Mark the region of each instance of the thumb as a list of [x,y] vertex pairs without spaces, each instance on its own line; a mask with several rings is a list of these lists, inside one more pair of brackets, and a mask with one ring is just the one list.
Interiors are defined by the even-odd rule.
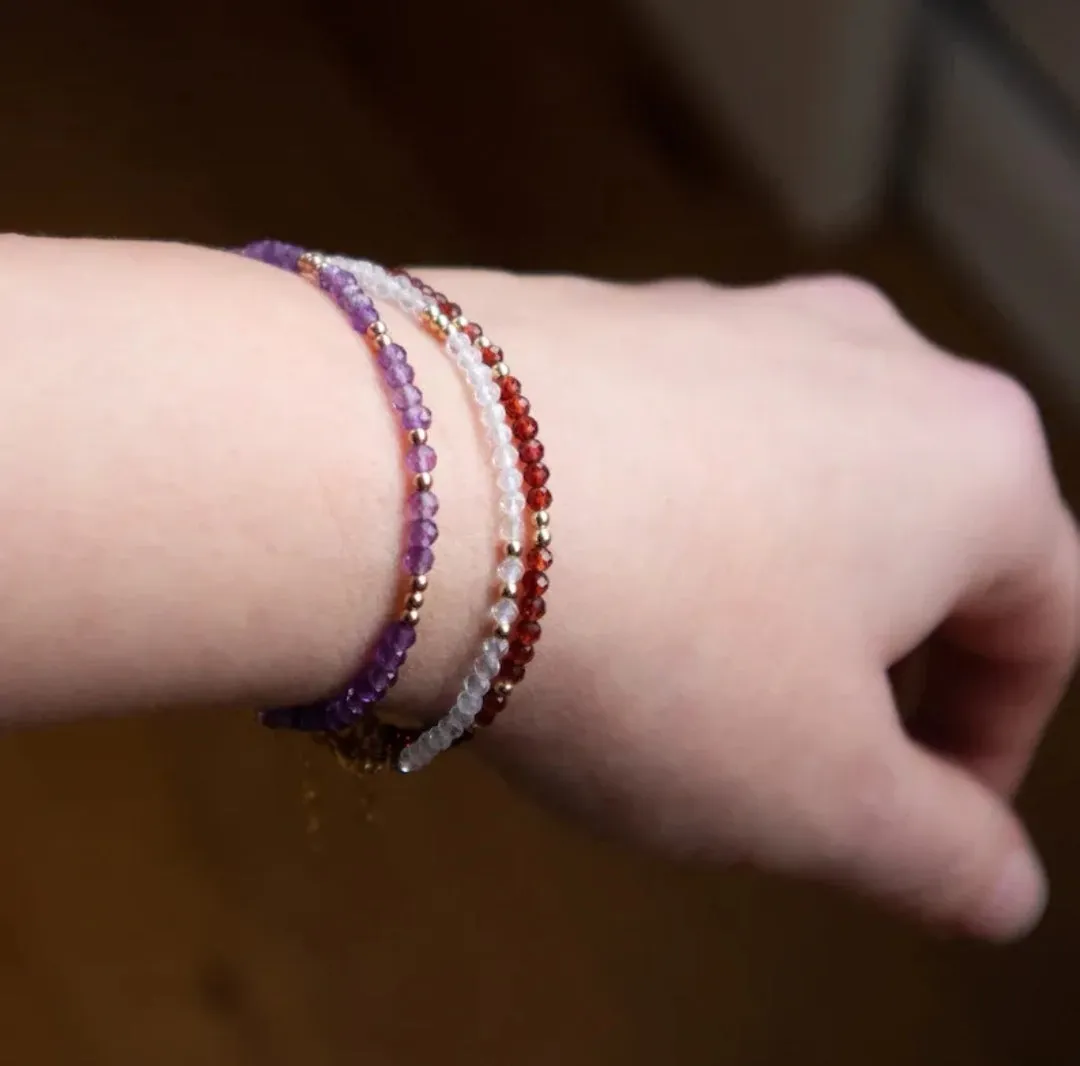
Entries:
[[1017,940],[1035,928],[1046,906],[1047,886],[1043,868],[1018,818],[1000,797],[957,766],[901,737],[891,746],[884,773],[890,787],[875,790],[875,801],[860,808],[856,802],[840,875],[873,896],[932,925],[997,942]]

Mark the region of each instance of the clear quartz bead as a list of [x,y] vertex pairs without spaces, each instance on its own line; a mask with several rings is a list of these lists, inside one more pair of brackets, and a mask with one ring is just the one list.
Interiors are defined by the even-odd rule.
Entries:
[[491,426],[487,426],[488,437],[492,444],[497,447],[509,444],[512,440],[513,436],[511,427],[503,420]]
[[507,542],[523,542],[525,533],[525,523],[522,513],[512,515],[505,515],[500,523],[499,534],[502,539]]
[[523,514],[526,506],[526,500],[524,494],[517,492],[503,494],[500,500],[500,507],[503,513],[509,516],[519,516]]
[[518,608],[514,600],[506,597],[502,597],[496,602],[491,609],[491,614],[497,624],[509,626],[513,624],[518,615]]
[[501,658],[498,656],[489,656],[486,652],[482,652],[480,656],[476,659],[473,665],[473,671],[476,675],[485,679],[489,684],[495,677],[498,673],[501,667]]
[[451,354],[460,359],[464,354],[473,353],[473,357],[467,361],[472,362],[479,358],[475,352],[471,341],[466,334],[456,330],[451,331],[447,339],[447,347]]
[[463,722],[451,712],[446,721],[446,728],[451,740],[456,740],[463,735],[467,727],[465,723]]
[[463,691],[459,696],[455,706],[462,714],[468,716],[470,720],[476,716],[482,708],[483,703],[482,696],[475,695],[471,692]]
[[476,385],[473,390],[476,401],[485,407],[497,401],[501,394],[499,387],[494,381],[490,380],[484,383]]
[[491,680],[488,678],[479,674],[475,670],[465,679],[464,686],[465,691],[475,695],[484,696],[491,687]]
[[499,469],[516,469],[519,457],[517,451],[512,445],[506,444],[501,446],[494,450],[492,457],[493,464]]
[[500,470],[497,481],[500,490],[505,493],[514,493],[521,489],[523,484],[523,475],[519,470],[512,468]]
[[516,585],[520,583],[525,573],[525,567],[523,562],[519,557],[509,556],[499,564],[496,572],[499,579],[504,585]]

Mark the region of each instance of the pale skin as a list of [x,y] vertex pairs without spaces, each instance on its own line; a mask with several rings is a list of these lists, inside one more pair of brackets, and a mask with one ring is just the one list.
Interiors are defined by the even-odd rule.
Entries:
[[[808,280],[737,292],[691,282],[620,288],[586,280],[424,270],[502,345],[534,404],[552,469],[555,568],[543,641],[526,683],[480,745],[507,773],[591,825],[681,857],[755,866],[839,883],[938,928],[1003,941],[1023,934],[1039,919],[1046,879],[1010,803],[1073,668],[1079,636],[1078,539],[1053,477],[1035,407],[1013,381],[935,350],[871,288],[845,279]],[[182,704],[273,704],[315,698],[340,684],[393,606],[403,484],[397,439],[370,357],[326,298],[292,276],[222,253],[170,245],[50,241],[0,237],[0,514],[0,712],[9,723]],[[454,368],[413,325],[387,311],[434,410],[442,532],[420,641],[394,698],[415,712],[439,713],[474,654],[491,585],[495,490],[467,394]],[[889,687],[889,669],[929,641],[930,665],[919,713],[905,730]]]

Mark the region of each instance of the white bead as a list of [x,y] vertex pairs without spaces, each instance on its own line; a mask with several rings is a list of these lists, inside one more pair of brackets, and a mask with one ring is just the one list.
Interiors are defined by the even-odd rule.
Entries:
[[510,445],[502,445],[493,452],[492,460],[494,465],[499,469],[516,469],[519,457],[517,450]]
[[501,665],[501,657],[494,655],[488,655],[485,650],[476,660],[473,665],[473,672],[479,677],[483,678],[490,683],[499,672]]
[[463,691],[458,698],[455,708],[464,715],[474,718],[479,713],[482,708],[483,702],[482,697],[469,692]]
[[401,298],[401,306],[408,312],[414,315],[421,313],[426,303],[426,299],[420,291],[409,285],[407,293],[406,291]]
[[494,381],[490,368],[481,361],[470,365],[466,371],[470,384],[475,385]]
[[497,624],[511,626],[517,618],[518,614],[518,608],[514,600],[505,597],[499,599],[495,605],[491,608],[491,614]]
[[511,427],[504,422],[500,422],[494,425],[486,427],[488,436],[493,446],[498,447],[510,443],[512,439],[512,432]]
[[522,493],[518,492],[504,494],[500,500],[500,507],[504,514],[511,516],[515,516],[523,514],[526,506],[526,498]]
[[523,485],[523,476],[521,472],[515,468],[501,470],[497,479],[499,488],[506,493],[512,493],[521,489]]
[[483,696],[491,688],[491,679],[475,672],[475,669],[466,679],[464,683],[464,689],[471,694]]
[[467,728],[466,724],[458,718],[454,716],[454,712],[451,712],[446,719],[446,728],[452,742],[463,735]]
[[504,585],[517,585],[523,578],[525,571],[525,565],[519,557],[509,556],[498,565],[497,576]]
[[500,524],[499,535],[505,542],[520,542],[524,541],[525,525],[523,514],[505,515]]
[[478,352],[476,353],[468,336],[456,330],[452,330],[449,335],[446,342],[448,350],[455,356],[459,357],[465,353],[473,352],[473,357],[472,361],[479,358]]
[[493,427],[506,424],[507,420],[505,408],[501,403],[493,403],[486,405],[481,414],[481,419],[486,427]]
[[478,403],[486,407],[487,406],[495,403],[501,395],[499,387],[493,381],[489,381],[475,385],[473,389],[474,395]]

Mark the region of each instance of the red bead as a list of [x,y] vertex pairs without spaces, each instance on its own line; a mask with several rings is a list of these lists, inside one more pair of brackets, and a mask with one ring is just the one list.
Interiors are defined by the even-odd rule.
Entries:
[[533,645],[539,641],[542,633],[541,626],[535,621],[525,621],[519,624],[516,633],[516,639],[521,643],[528,645]]
[[518,664],[525,665],[531,662],[535,655],[535,650],[533,646],[522,643],[518,640],[511,643],[507,656],[507,659]]
[[500,678],[516,684],[524,679],[526,672],[524,664],[508,660],[504,660],[499,674]]
[[499,383],[500,387],[501,398],[504,402],[519,395],[521,391],[521,384],[519,380],[512,376],[508,376],[501,379]]
[[519,441],[525,441],[533,439],[538,434],[538,425],[535,419],[527,415],[518,419],[514,422],[512,427],[514,435]]
[[434,299],[435,295],[435,291],[428,285],[418,281],[417,286],[422,294],[430,299]]
[[546,610],[546,603],[542,597],[533,597],[523,601],[520,608],[520,617],[525,621],[530,621],[534,622],[544,617]]
[[553,564],[553,557],[549,548],[538,548],[531,549],[526,558],[526,564],[529,570],[543,573],[549,570]]
[[543,459],[545,452],[544,446],[539,440],[534,439],[525,441],[520,445],[519,454],[522,462],[528,464],[536,463]]
[[504,405],[508,416],[512,419],[521,419],[528,415],[531,405],[527,398],[522,395],[516,395],[504,400]]
[[439,302],[439,308],[441,313],[451,320],[458,318],[461,314],[461,308],[456,304],[443,297]]
[[488,345],[482,351],[483,362],[489,367],[495,365],[503,360],[503,350],[497,345]]
[[542,511],[550,508],[552,501],[552,495],[549,489],[545,486],[531,489],[527,496],[527,502],[530,509],[534,511]]
[[530,487],[537,488],[544,486],[547,482],[549,478],[549,469],[543,464],[538,462],[527,465],[523,473],[524,480]]
[[462,331],[470,340],[474,342],[482,335],[483,331],[479,324],[471,322],[464,326]]
[[537,570],[530,569],[526,571],[522,579],[522,587],[528,596],[543,596],[548,590],[550,586],[550,579],[547,574]]
[[388,272],[391,276],[404,277],[408,278],[411,282],[415,284],[415,282],[404,268],[400,267],[393,267]]
[[484,727],[488,727],[493,724],[501,708],[495,705],[489,705],[485,704],[474,720],[477,725]]

